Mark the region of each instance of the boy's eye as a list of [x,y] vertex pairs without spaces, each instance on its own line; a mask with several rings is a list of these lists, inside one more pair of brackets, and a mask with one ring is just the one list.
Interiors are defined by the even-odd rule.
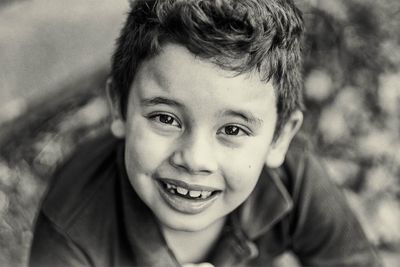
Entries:
[[226,135],[233,136],[238,136],[249,135],[249,133],[241,128],[241,127],[234,125],[227,125],[229,126],[224,126],[221,131],[221,133]]
[[240,131],[239,127],[235,126],[227,126],[225,127],[224,128],[224,133],[228,135],[237,135],[241,132]]
[[162,124],[165,124],[180,128],[181,128],[181,126],[177,120],[172,116],[165,114],[157,114],[150,117],[150,118],[155,121]]

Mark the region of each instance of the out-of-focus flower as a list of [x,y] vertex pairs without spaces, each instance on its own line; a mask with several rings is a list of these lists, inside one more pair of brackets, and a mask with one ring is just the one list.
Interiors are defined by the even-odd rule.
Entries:
[[385,156],[391,157],[393,153],[399,153],[393,150],[393,148],[396,148],[396,139],[393,138],[392,132],[388,131],[375,129],[366,135],[358,138],[357,143],[357,148],[361,156],[365,158],[379,158]]
[[333,91],[332,80],[331,76],[324,70],[314,70],[306,77],[305,82],[305,93],[307,98],[313,100],[317,101],[321,101],[325,100],[331,95]]
[[386,60],[392,63],[393,65],[400,66],[400,44],[398,43],[394,40],[385,40],[381,45],[381,51]]
[[327,168],[326,169],[329,175],[333,180],[336,184],[343,185],[347,183],[351,183],[356,177],[358,173],[360,168],[358,164],[350,160],[331,158],[325,158],[324,161],[325,165]]
[[349,142],[349,138],[353,134],[366,132],[370,127],[371,121],[370,123],[369,113],[365,105],[363,96],[360,89],[352,87],[346,87],[340,91],[331,105],[324,108],[319,119],[319,127],[324,141],[331,143],[337,143]]
[[337,96],[334,103],[334,107],[342,112],[346,122],[347,127],[353,132],[364,132],[370,128],[370,120],[369,111],[366,106],[363,93],[361,88],[347,86]]
[[22,114],[27,110],[27,101],[24,99],[20,98],[16,98],[4,104],[2,108],[0,108],[0,123],[2,123],[13,120]]
[[5,162],[1,161],[0,162],[0,188],[11,188],[17,181],[15,175],[15,171],[10,168]]
[[109,115],[109,110],[106,102],[104,98],[102,98],[98,97],[93,100],[83,107],[77,114],[77,116],[85,126],[89,126],[97,124],[97,123]]
[[343,2],[344,1],[338,0],[340,1],[318,1],[318,7],[328,13],[332,15],[337,19],[344,20],[346,20],[348,15],[347,13],[347,9]]
[[377,204],[370,219],[371,219],[372,223],[381,243],[386,244],[400,244],[400,233],[399,229],[400,223],[400,204],[397,199],[390,196],[386,197],[377,201]]
[[350,133],[345,121],[344,115],[341,110],[336,109],[332,106],[324,109],[319,119],[318,127],[322,135],[324,141],[328,143],[333,143],[341,141],[348,140]]
[[388,73],[382,74],[379,78],[380,85],[379,88],[379,103],[381,107],[385,111],[390,114],[396,114],[398,117],[400,113],[400,72],[396,73]]
[[109,112],[105,98],[97,97],[81,108],[74,113],[70,115],[63,120],[58,127],[61,132],[69,131],[75,129],[79,127],[89,127],[95,125],[108,116]]
[[278,267],[300,267],[301,265],[299,261],[294,254],[290,252],[286,252],[278,257],[274,260],[273,266]]
[[365,109],[364,108],[364,103],[363,98],[362,89],[354,87],[348,86],[347,86],[340,91],[335,100],[335,106],[349,113],[360,112]]
[[[18,168],[17,172],[19,177],[19,181],[16,187],[20,201],[23,202],[31,204],[33,199],[34,201],[38,199],[34,196],[41,195],[42,193],[43,185],[40,181],[40,179],[30,172],[31,171],[25,167],[27,166],[19,168]],[[28,212],[34,212],[32,211],[25,211]]]
[[379,192],[386,192],[398,188],[398,182],[394,175],[390,172],[388,167],[387,166],[379,165],[379,166],[371,168],[371,169],[367,171],[365,182],[366,182],[365,186],[365,190],[367,193],[371,193],[376,194]]
[[39,142],[35,144],[35,150],[38,151],[36,158],[34,160],[35,164],[39,164],[41,165],[50,167],[55,165],[62,157],[65,153],[66,150],[68,150],[68,146],[61,142],[60,138],[58,138],[53,134],[48,134]]
[[8,209],[9,201],[9,200],[6,194],[1,190],[0,191],[0,221],[1,219],[7,210]]

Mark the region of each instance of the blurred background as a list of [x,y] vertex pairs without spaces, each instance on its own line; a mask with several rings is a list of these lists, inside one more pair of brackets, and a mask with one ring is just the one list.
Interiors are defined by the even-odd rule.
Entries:
[[[38,207],[55,168],[82,142],[107,130],[109,116],[103,90],[114,42],[128,9],[128,0],[47,1],[43,0],[2,0],[0,4],[0,266],[25,266],[32,237],[32,227]],[[344,189],[349,202],[359,218],[369,239],[377,246],[387,267],[399,266],[400,254],[400,0],[295,0],[303,12],[307,29],[304,41],[304,80],[307,111],[303,131],[308,132],[333,181]],[[288,255],[277,261],[278,266],[293,266],[297,263]]]

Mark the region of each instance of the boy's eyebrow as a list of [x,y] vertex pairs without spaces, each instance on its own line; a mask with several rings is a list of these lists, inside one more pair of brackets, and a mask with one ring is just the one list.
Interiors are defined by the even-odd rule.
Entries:
[[170,99],[162,97],[154,97],[152,98],[142,99],[141,102],[142,105],[147,106],[152,106],[162,104],[166,105],[175,106],[182,108],[185,106],[181,103],[172,99]]
[[261,119],[254,116],[254,115],[247,111],[241,110],[226,110],[222,112],[222,115],[228,116],[239,117],[246,121],[247,123],[254,124],[258,126],[260,126],[262,125],[264,121]]

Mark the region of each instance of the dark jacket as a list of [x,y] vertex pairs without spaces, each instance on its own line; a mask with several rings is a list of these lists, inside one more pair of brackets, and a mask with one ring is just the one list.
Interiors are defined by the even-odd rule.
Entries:
[[[30,259],[30,266],[180,266],[166,244],[153,214],[135,193],[128,180],[123,161],[123,143],[108,135],[97,139],[84,146],[58,170],[37,219]],[[331,183],[323,169],[309,151],[305,141],[296,137],[290,148],[284,165],[278,169],[264,169],[254,191],[240,207],[230,214],[219,240],[205,260],[219,266],[269,266],[277,256],[286,251],[292,251],[305,266],[381,266],[376,253],[367,241],[359,224],[341,192]]]

